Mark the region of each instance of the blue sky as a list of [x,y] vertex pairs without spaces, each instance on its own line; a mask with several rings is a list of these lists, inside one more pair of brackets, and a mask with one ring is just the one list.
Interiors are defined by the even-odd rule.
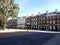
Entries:
[[21,16],[25,16],[33,14],[36,15],[39,13],[37,12],[44,13],[46,12],[47,9],[49,13],[50,12],[55,11],[56,8],[59,12],[60,10],[60,0],[15,0],[16,3],[18,3],[20,8],[19,13],[18,15]]

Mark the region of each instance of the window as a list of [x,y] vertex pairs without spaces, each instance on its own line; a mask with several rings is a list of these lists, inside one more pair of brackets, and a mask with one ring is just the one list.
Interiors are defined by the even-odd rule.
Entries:
[[49,23],[49,21],[46,22]]
[[50,21],[50,24],[52,24],[52,21]]
[[54,19],[53,24],[55,24],[55,20]]
[[57,18],[60,18],[60,15],[57,15]]
[[34,23],[35,25],[35,22]]
[[36,24],[37,26],[37,21]]
[[53,19],[55,19],[55,16],[53,16]]
[[35,26],[34,27],[35,29]]
[[33,22],[33,19],[32,20]]
[[59,26],[57,26],[58,31],[59,30]]
[[44,19],[45,21],[45,16]]
[[60,20],[57,20],[57,24],[59,24],[60,22]]
[[35,18],[34,19],[35,21]]
[[36,19],[37,21],[37,18]]
[[49,18],[47,15],[47,20]]
[[53,26],[53,29],[55,29],[55,26]]
[[50,16],[50,19],[52,19],[52,16]]
[[42,18],[41,19],[42,21]]
[[45,26],[44,27],[45,29]]
[[52,29],[52,26],[50,26],[50,29]]
[[37,29],[37,26],[36,27]]

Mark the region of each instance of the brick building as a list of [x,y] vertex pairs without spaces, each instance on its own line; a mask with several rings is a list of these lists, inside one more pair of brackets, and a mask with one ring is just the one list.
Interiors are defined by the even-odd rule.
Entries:
[[42,30],[45,30],[46,28],[46,13],[43,14],[39,15],[38,16],[38,28]]
[[26,19],[26,23],[30,23],[26,25],[29,25],[25,27],[29,27],[31,29],[36,29],[40,30],[38,29],[43,30],[60,30],[60,12],[57,12],[57,9],[55,12],[50,12],[49,14],[47,10],[46,13],[40,14],[39,12],[39,15],[33,16],[31,16]]
[[26,28],[31,29],[31,17],[27,17],[29,18],[26,18],[25,26]]
[[38,29],[38,17],[36,16],[32,16],[31,19],[31,29]]
[[45,20],[47,21],[46,26],[46,30],[60,30],[59,28],[60,26],[60,12],[53,12],[48,15],[46,15],[47,19]]

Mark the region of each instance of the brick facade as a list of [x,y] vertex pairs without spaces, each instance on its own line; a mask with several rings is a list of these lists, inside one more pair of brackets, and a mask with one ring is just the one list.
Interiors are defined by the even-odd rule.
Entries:
[[[44,30],[60,30],[60,12],[52,12],[50,13],[46,12],[46,13],[38,15],[32,17],[32,16],[27,18],[26,20],[27,21],[25,22],[30,24],[26,24],[29,25],[29,29],[33,29]],[[27,25],[26,27],[28,27]]]

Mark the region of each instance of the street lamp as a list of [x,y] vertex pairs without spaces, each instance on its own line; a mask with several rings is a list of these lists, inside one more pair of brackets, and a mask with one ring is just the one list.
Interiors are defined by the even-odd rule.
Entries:
[[39,29],[39,24],[38,26],[38,31]]
[[27,32],[28,30],[28,24],[27,26]]
[[32,30],[32,26],[31,24],[31,28]]
[[27,30],[28,32],[28,27],[29,29],[28,25],[30,25],[30,23],[27,23]]

